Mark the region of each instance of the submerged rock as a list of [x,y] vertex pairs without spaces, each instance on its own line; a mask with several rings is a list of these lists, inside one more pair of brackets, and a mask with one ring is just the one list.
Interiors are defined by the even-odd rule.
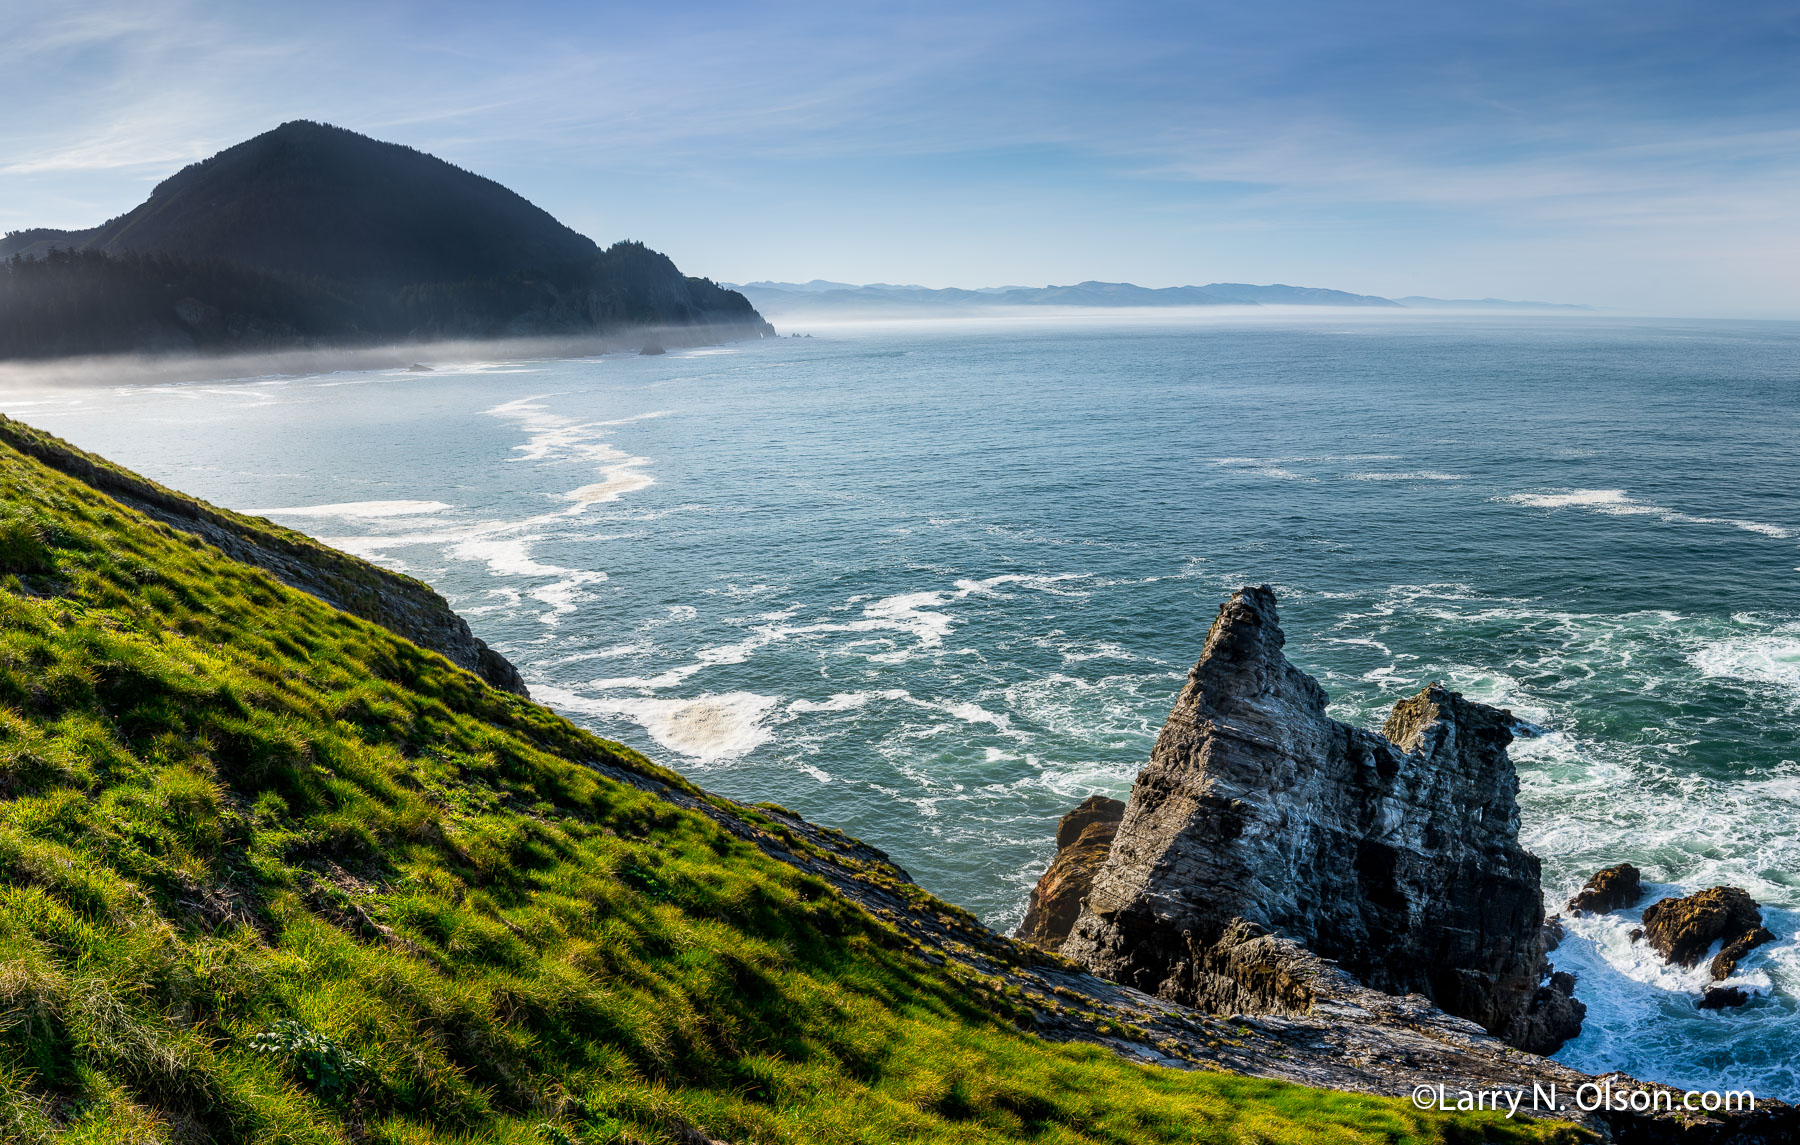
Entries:
[[1122,983],[1186,1004],[1244,1012],[1281,1012],[1293,1003],[1277,974],[1256,975],[1252,949],[1266,936],[1279,936],[1337,964],[1362,984],[1393,994],[1418,993],[1523,1048],[1548,1053],[1577,1032],[1585,1008],[1572,997],[1573,979],[1564,975],[1548,986],[1539,862],[1518,844],[1517,776],[1506,753],[1512,717],[1433,684],[1397,704],[1381,735],[1327,717],[1327,695],[1316,681],[1286,661],[1272,590],[1247,586],[1223,605],[1144,771],[1139,774],[1115,840],[1062,953]]
[[1743,889],[1719,886],[1682,898],[1665,899],[1649,905],[1643,913],[1644,934],[1652,948],[1670,962],[1688,968],[1695,966],[1716,941],[1724,942],[1720,953],[1712,960],[1709,970],[1713,980],[1727,979],[1748,951],[1775,938],[1764,926],[1759,906]]
[[1596,914],[1606,914],[1618,909],[1634,906],[1643,896],[1639,870],[1630,863],[1622,863],[1601,870],[1590,878],[1579,893],[1569,901],[1568,908],[1573,911],[1584,911]]
[[1028,911],[1015,936],[1050,951],[1059,950],[1077,918],[1094,877],[1105,860],[1126,807],[1124,802],[1095,794],[1060,819],[1057,835],[1058,854],[1032,891]]

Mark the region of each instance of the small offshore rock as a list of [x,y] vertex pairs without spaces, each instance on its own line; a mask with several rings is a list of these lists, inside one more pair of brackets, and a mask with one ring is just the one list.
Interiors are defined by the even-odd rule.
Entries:
[[1122,801],[1095,794],[1060,819],[1057,834],[1057,855],[1032,891],[1027,913],[1015,936],[1052,952],[1058,951],[1074,925],[1097,872],[1106,859],[1126,807]]
[[1549,916],[1544,922],[1542,931],[1543,937],[1543,948],[1546,953],[1552,952],[1558,948],[1567,935],[1560,916]]
[[1635,944],[1644,938],[1644,932],[1643,928],[1632,928],[1628,933],[1628,938],[1631,943]]
[[1569,901],[1568,908],[1572,911],[1584,911],[1596,914],[1607,914],[1615,910],[1634,906],[1644,894],[1638,869],[1630,863],[1621,863],[1601,870],[1591,877],[1577,895]]
[[1652,947],[1668,961],[1686,968],[1694,967],[1715,941],[1723,941],[1724,948],[1709,967],[1715,980],[1729,976],[1739,960],[1751,949],[1774,938],[1764,927],[1759,907],[1748,893],[1739,888],[1718,886],[1687,897],[1661,900],[1644,909],[1644,934]]
[[666,354],[666,348],[659,343],[654,341],[649,341],[644,344],[639,352],[639,356],[654,356]]
[[1749,996],[1745,991],[1737,987],[1707,987],[1697,1005],[1699,1009],[1714,1010],[1744,1006],[1748,1002]]
[[1774,935],[1764,927],[1759,925],[1753,929],[1726,943],[1710,964],[1709,970],[1713,979],[1722,980],[1731,976],[1735,971],[1738,963],[1751,949],[1774,940]]

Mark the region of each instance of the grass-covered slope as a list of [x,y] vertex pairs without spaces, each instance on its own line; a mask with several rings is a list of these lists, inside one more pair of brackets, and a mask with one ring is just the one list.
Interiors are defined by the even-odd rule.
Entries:
[[411,577],[367,563],[272,522],[215,507],[137,475],[23,423],[0,414],[0,442],[176,529],[200,537],[236,560],[265,569],[285,583],[439,653],[504,690],[527,694],[516,668],[472,634],[467,624],[432,587]]
[[692,792],[680,779],[370,623],[337,610],[0,443],[0,1140],[147,1141],[891,1142],[1415,1142],[1537,1139],[1567,1132],[1493,1120],[1448,1122],[1389,1101],[1237,1077],[1130,1065],[1097,1048],[1053,1045],[1019,1029],[1011,1004],[918,957],[891,927],[702,816],[596,774],[584,761],[605,762]]

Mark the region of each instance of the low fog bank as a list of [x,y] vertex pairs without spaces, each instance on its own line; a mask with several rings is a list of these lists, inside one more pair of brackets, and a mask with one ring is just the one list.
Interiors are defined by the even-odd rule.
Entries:
[[1609,312],[1487,307],[1479,309],[1375,308],[1358,306],[1284,305],[1135,306],[1131,307],[1050,306],[935,308],[929,310],[913,307],[859,310],[790,308],[780,314],[785,331],[801,334],[892,327],[923,329],[941,327],[953,329],[1059,327],[1086,329],[1197,326],[1278,326],[1348,324],[1360,327],[1386,327],[1495,322],[1526,322],[1563,324],[1615,320],[1634,316]]
[[366,346],[327,346],[232,353],[158,352],[0,361],[0,393],[18,394],[74,389],[287,377],[421,367],[421,377],[433,369],[504,359],[542,359],[588,357],[672,350],[756,339],[722,337],[718,327],[673,326],[636,328],[606,335],[556,336],[503,339],[468,339]]

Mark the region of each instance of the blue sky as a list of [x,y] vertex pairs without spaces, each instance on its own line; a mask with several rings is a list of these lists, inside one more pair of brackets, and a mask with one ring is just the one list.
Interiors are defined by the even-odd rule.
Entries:
[[426,150],[503,182],[600,242],[640,237],[694,272],[726,280],[826,278],[970,286],[1112,279],[1157,286],[1225,280],[1323,285],[1372,293],[1564,299],[1652,313],[1800,316],[1800,6],[1790,4],[1281,2],[1227,3],[572,4],[73,2],[0,8],[8,64],[0,82],[0,228],[91,225],[131,207],[178,167],[292,118],[319,119]]

